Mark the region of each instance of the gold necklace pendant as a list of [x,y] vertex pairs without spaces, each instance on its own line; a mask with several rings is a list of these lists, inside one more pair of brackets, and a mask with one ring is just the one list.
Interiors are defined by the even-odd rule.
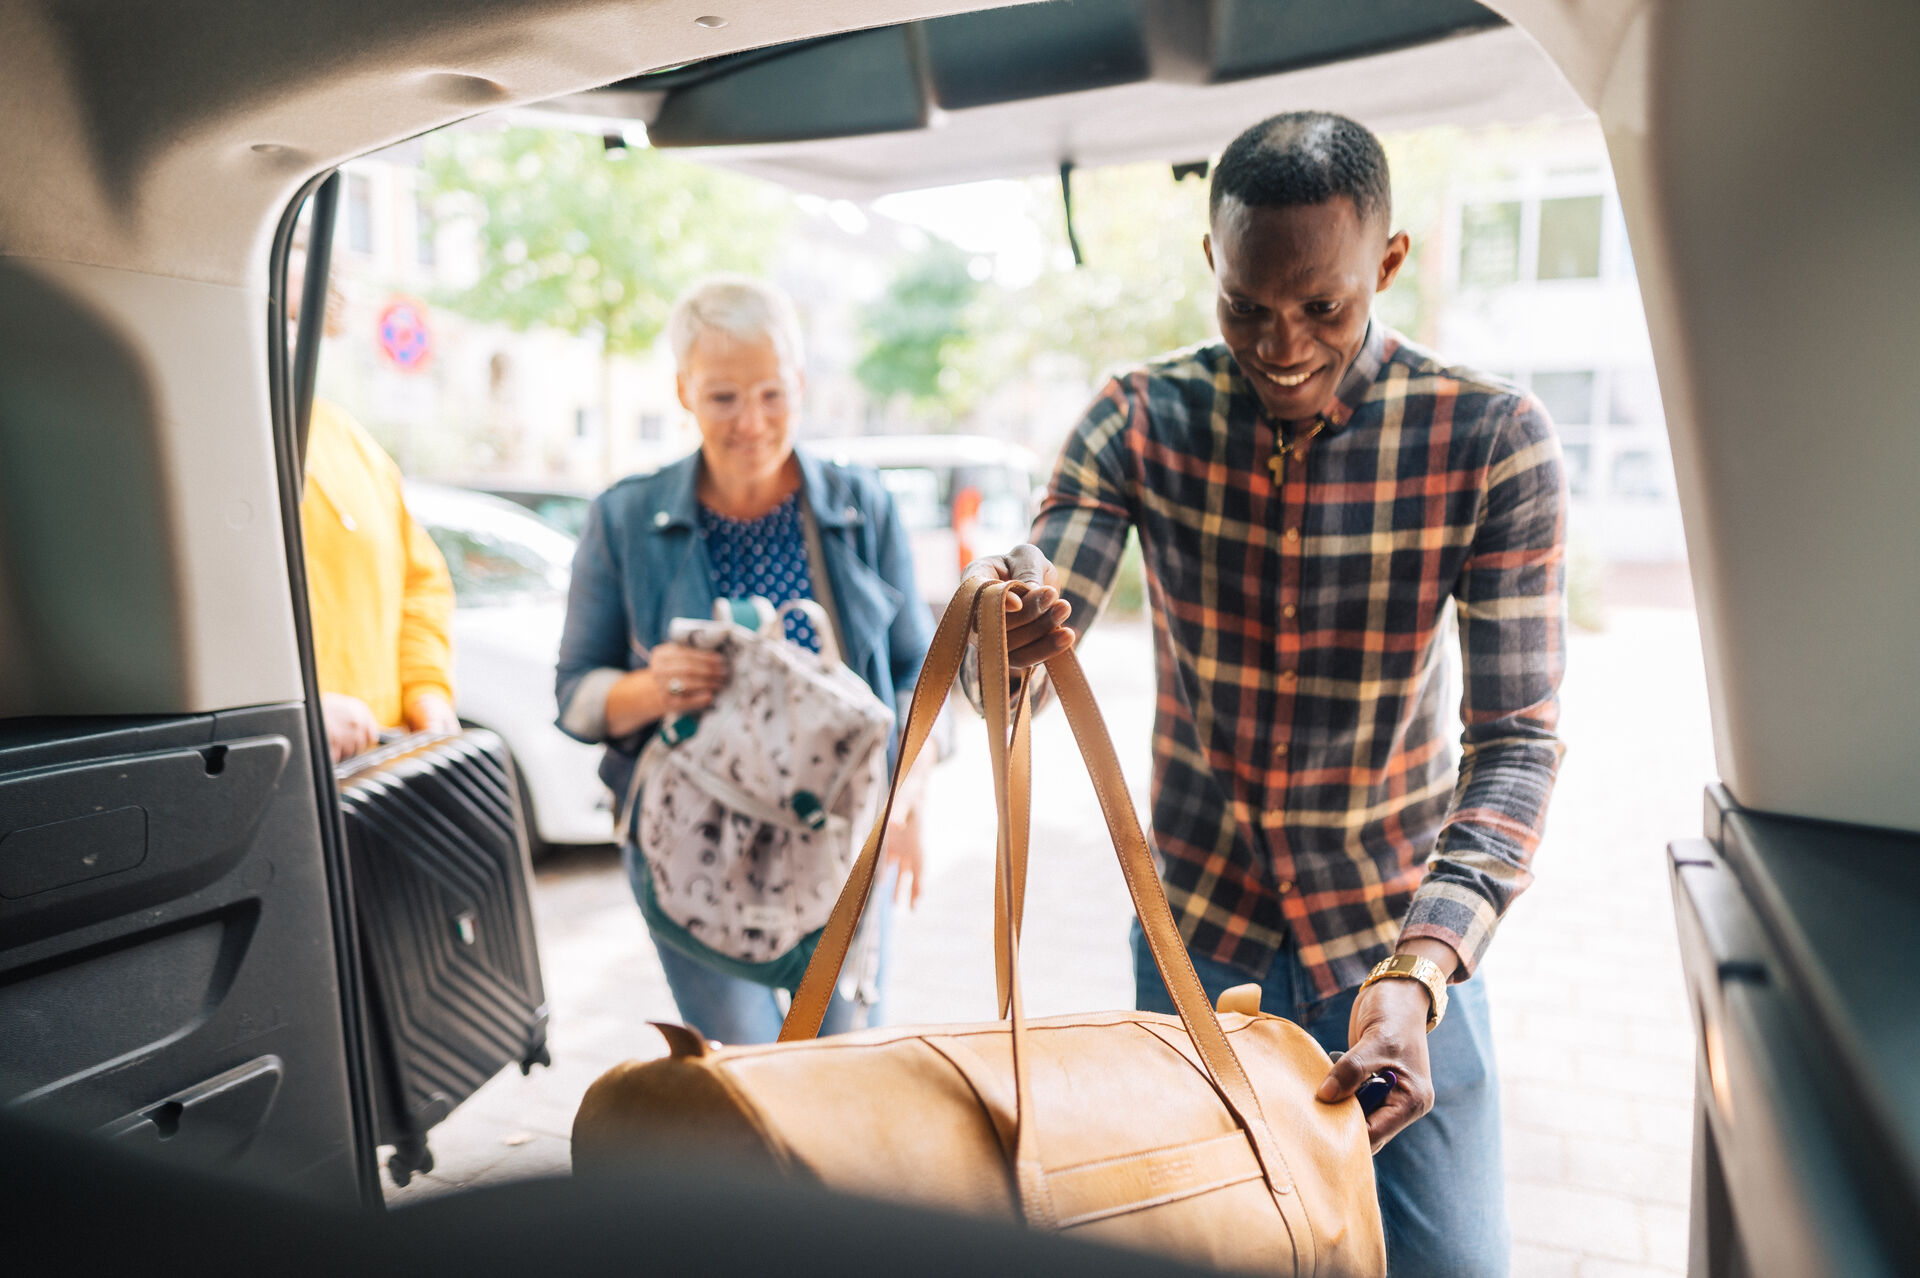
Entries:
[[1313,427],[1298,439],[1290,441],[1281,437],[1276,425],[1276,449],[1268,464],[1276,490],[1284,487],[1288,461],[1294,451],[1314,438],[1327,425],[1327,419],[1323,416],[1317,418]]

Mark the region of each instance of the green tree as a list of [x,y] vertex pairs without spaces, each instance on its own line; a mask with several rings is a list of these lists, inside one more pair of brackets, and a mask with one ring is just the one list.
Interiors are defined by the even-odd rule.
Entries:
[[519,328],[548,327],[573,335],[595,334],[601,341],[600,419],[607,471],[615,470],[615,439],[611,410],[611,360],[644,353],[657,340],[676,292],[704,273],[719,270],[761,271],[792,211],[786,197],[766,184],[702,168],[647,148],[607,151],[600,139],[573,132],[517,128],[498,133],[445,132],[428,139],[426,165],[436,207],[445,213],[463,205],[476,222],[480,243],[480,276],[445,303],[462,314]]
[[881,401],[903,397],[918,411],[951,420],[965,415],[978,393],[978,379],[970,358],[977,344],[982,286],[971,273],[969,256],[947,241],[933,238],[926,248],[905,262],[882,294],[862,309],[859,321],[865,348],[854,370],[862,386]]
[[1056,185],[1035,179],[1035,206],[1050,209],[1050,233],[1055,242],[1055,265],[1012,301],[1014,322],[1024,336],[1027,357],[1057,352],[1073,356],[1090,376],[1214,336],[1211,278],[1200,245],[1207,226],[1205,182],[1194,180],[1176,182],[1165,164],[1138,164],[1075,172],[1073,179],[1075,233],[1083,249],[1084,265],[1071,266],[1063,207]]

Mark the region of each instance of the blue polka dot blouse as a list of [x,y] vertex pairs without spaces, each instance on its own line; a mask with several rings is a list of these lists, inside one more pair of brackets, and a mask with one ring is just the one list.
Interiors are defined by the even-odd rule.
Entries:
[[[775,510],[755,520],[736,520],[699,506],[700,531],[706,540],[716,596],[739,600],[762,595],[777,607],[794,599],[814,599],[798,490]],[[821,641],[806,616],[795,611],[786,617],[786,638],[817,653]]]

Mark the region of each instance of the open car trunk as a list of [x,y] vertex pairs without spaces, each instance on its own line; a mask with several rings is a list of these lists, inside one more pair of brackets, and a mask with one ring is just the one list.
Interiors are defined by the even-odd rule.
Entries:
[[1915,779],[1920,538],[1920,361],[1913,360],[1920,215],[1920,9],[1907,0],[1499,0],[1487,9],[1461,0],[1094,0],[972,13],[964,2],[829,0],[711,11],[712,0],[349,0],[300,7],[214,0],[160,6],[21,0],[0,16],[0,532],[0,1098],[180,1159],[345,1198],[373,1182],[345,870],[333,839],[297,563],[290,390],[269,250],[295,196],[342,159],[496,107],[531,104],[645,124],[653,140],[801,189],[860,198],[891,190],[1129,160],[1198,161],[1259,115],[1305,105],[1343,110],[1381,129],[1589,108],[1606,128],[1658,359],[1712,688],[1720,791],[1701,844],[1675,848],[1675,878],[1702,1047],[1695,1236],[1697,1273],[1920,1272],[1920,1103],[1905,1082],[1920,1026],[1903,973],[1907,938],[1920,933],[1920,788]]

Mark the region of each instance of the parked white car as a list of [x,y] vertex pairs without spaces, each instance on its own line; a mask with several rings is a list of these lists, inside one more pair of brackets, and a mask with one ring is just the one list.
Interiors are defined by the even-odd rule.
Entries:
[[575,540],[510,501],[466,490],[410,481],[405,489],[409,512],[432,536],[446,559],[457,597],[453,633],[457,711],[464,721],[496,732],[512,751],[522,782],[529,837],[537,853],[543,845],[609,843],[613,838],[613,800],[596,773],[600,750],[569,738],[555,726],[554,669],[563,623]]

